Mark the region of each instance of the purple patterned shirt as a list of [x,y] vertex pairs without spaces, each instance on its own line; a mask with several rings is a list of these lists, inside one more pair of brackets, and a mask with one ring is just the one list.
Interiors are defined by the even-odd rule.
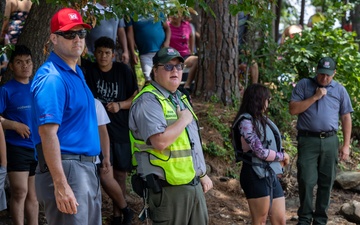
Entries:
[[242,139],[241,142],[243,147],[243,151],[246,152],[250,150],[252,150],[257,157],[265,161],[283,161],[284,159],[284,154],[281,152],[277,152],[276,150],[268,149],[264,148],[260,139],[256,133],[252,123],[250,119],[244,119],[240,122],[239,127],[241,136],[244,138],[245,142]]

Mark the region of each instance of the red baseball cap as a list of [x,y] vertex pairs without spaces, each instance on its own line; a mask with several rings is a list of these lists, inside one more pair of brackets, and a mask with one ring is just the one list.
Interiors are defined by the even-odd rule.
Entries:
[[82,25],[83,27],[87,29],[91,29],[92,27],[88,24],[84,23],[81,16],[79,12],[71,8],[64,8],[60,10],[52,17],[50,26],[51,28],[51,33],[53,33],[57,31],[67,31],[78,25]]

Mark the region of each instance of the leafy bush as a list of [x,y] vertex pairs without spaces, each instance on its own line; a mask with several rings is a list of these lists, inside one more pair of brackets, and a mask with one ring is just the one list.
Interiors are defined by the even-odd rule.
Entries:
[[288,40],[278,49],[278,53],[282,56],[281,60],[275,61],[274,68],[278,75],[282,73],[284,81],[279,78],[277,84],[278,90],[282,90],[284,96],[288,96],[284,100],[289,100],[291,92],[288,92],[288,87],[295,83],[300,79],[304,77],[312,77],[316,75],[316,66],[319,59],[325,56],[329,56],[333,58],[337,61],[337,72],[334,79],[345,86],[351,98],[354,110],[353,119],[353,126],[360,126],[360,105],[357,103],[360,92],[359,88],[359,79],[358,75],[360,71],[360,54],[358,51],[358,44],[355,39],[356,35],[355,32],[348,32],[340,28],[334,29],[335,19],[340,17],[344,11],[350,7],[349,5],[343,5],[339,3],[330,7],[327,12],[327,17],[326,21],[316,23],[312,29],[305,29],[301,36],[296,34],[296,37]]

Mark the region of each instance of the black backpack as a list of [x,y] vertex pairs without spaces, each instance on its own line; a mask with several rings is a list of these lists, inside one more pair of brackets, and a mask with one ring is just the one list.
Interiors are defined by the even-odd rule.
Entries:
[[[250,152],[243,152],[241,141],[241,135],[239,131],[239,124],[243,119],[247,119],[247,118],[243,116],[239,116],[232,126],[231,134],[232,138],[232,144],[234,149],[235,155],[235,161],[238,162],[242,161],[251,165],[254,165],[254,163],[248,160],[244,159],[244,155],[252,157],[252,153]],[[281,137],[271,123],[267,123],[267,124],[273,132],[277,146],[278,147],[277,151],[282,151],[281,148]],[[257,163],[258,165],[263,167],[265,165]],[[263,147],[267,148],[269,144],[268,144]]]

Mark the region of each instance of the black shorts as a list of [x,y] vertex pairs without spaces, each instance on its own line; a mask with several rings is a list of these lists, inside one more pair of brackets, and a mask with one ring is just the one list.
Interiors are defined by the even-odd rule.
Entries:
[[122,143],[110,142],[110,159],[114,169],[120,171],[125,171],[129,172],[133,169],[132,164],[132,158],[131,147],[130,143]]
[[35,170],[37,165],[37,161],[35,159],[34,149],[30,148],[23,147],[11,145],[12,144],[7,143],[6,145],[7,149],[7,172],[18,171],[16,172],[23,171],[27,171],[29,172],[29,176],[31,176],[35,175]]
[[240,183],[243,190],[247,199],[266,197],[264,196],[270,196],[271,192],[272,192],[272,197],[273,199],[281,197],[285,196],[278,178],[275,175],[271,177],[267,177],[260,179],[249,164],[243,162],[243,165],[240,174]]

